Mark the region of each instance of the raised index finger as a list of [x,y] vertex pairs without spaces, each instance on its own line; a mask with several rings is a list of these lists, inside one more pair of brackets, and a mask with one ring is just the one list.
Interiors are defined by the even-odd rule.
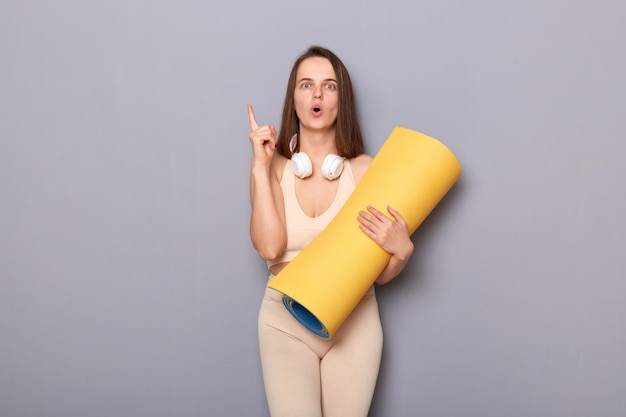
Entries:
[[249,103],[248,105],[248,110],[250,126],[251,130],[255,130],[258,129],[258,126],[253,109],[251,105]]

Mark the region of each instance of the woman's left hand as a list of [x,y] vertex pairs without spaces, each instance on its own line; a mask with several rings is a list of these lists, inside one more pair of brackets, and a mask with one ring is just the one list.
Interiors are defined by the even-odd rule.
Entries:
[[367,212],[360,210],[357,218],[360,224],[360,229],[384,250],[392,255],[395,255],[404,258],[408,252],[409,257],[412,252],[413,245],[410,239],[406,224],[400,213],[388,206],[387,210],[393,218],[393,220],[372,206],[367,206]]

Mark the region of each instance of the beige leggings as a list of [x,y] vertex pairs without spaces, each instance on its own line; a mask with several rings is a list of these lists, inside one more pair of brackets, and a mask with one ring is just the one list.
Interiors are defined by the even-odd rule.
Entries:
[[267,400],[272,417],[366,417],[369,410],[379,370],[383,337],[376,298],[373,286],[330,340],[320,338],[307,330],[293,318],[283,305],[281,293],[270,288],[266,289],[259,315],[259,333],[260,353]]

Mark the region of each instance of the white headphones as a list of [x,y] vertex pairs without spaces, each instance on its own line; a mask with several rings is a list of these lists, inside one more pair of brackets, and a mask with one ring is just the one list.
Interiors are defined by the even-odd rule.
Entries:
[[[297,133],[290,138],[289,147],[292,154],[291,161],[292,170],[297,177],[302,178],[306,178],[312,174],[312,164],[310,159],[306,153],[302,152],[294,153],[297,143]],[[343,168],[343,162],[345,158],[339,156],[335,154],[328,154],[325,158],[322,165],[322,176],[332,181],[341,175]]]

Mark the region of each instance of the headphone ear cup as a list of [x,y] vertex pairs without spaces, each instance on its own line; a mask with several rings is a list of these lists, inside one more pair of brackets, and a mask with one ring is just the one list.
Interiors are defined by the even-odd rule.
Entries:
[[334,154],[328,154],[324,160],[322,167],[322,175],[326,178],[330,180],[334,180],[340,176],[343,170],[343,164],[344,158]]
[[291,160],[291,164],[292,170],[295,175],[300,178],[305,178],[311,175],[312,171],[312,164],[307,154],[302,152],[292,154]]

